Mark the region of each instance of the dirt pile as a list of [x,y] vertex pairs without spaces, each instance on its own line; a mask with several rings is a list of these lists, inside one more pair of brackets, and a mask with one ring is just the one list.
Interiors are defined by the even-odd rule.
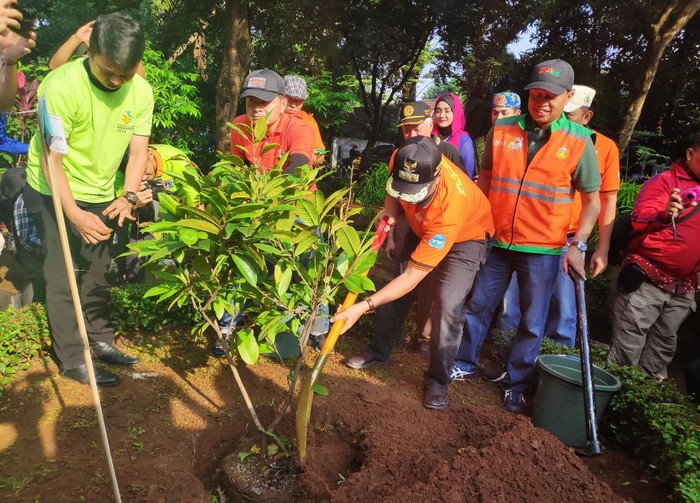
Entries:
[[[341,503],[364,501],[403,502],[407,501],[446,502],[492,502],[515,501],[531,502],[624,501],[594,475],[571,449],[566,448],[550,434],[533,426],[528,418],[489,408],[479,410],[467,404],[449,407],[445,412],[423,410],[417,397],[393,393],[381,387],[360,390],[343,408],[355,413],[332,420],[331,412],[320,406],[317,411],[323,419],[314,429],[313,447],[310,451],[305,477],[309,497]],[[349,465],[345,466],[333,465],[336,458]],[[353,446],[340,455],[341,445]],[[356,435],[354,443],[348,441],[352,434]]]

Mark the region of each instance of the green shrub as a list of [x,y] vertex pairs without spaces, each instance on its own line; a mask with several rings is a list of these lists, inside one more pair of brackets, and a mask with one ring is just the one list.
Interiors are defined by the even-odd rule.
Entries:
[[[673,386],[648,376],[636,367],[611,365],[606,362],[606,350],[592,349],[592,359],[596,365],[608,371],[620,379],[622,385],[621,390],[612,397],[607,412],[607,425],[612,432],[617,442],[632,449],[638,457],[647,463],[649,469],[659,480],[671,483],[677,496],[685,502],[700,502],[700,414],[698,408]],[[541,350],[541,354],[579,354],[578,350],[559,345],[544,338]]]
[[626,367],[601,364],[623,382],[621,391],[610,402],[608,421],[617,441],[632,448],[636,455],[648,463],[649,467],[658,479],[672,483],[677,495],[685,501],[694,502],[700,501],[700,417],[696,407],[691,404],[688,398],[670,384],[661,382],[646,375],[636,367]]
[[121,333],[131,330],[142,329],[154,331],[166,326],[193,326],[201,322],[201,318],[189,304],[168,311],[165,305],[159,304],[154,297],[145,297],[146,293],[154,284],[128,284],[111,290],[112,316],[112,323],[116,332]]
[[[50,337],[44,304],[32,304],[19,309],[10,308],[6,311],[0,311],[0,394],[17,372],[28,368],[31,360],[38,351],[49,346]],[[146,284],[135,284],[111,289],[112,321],[116,332],[142,329],[154,331],[166,326],[193,326],[200,322],[200,316],[189,306],[168,311],[154,299],[144,297],[146,291],[154,285]]]
[[362,212],[362,215],[372,218],[383,208],[386,194],[386,182],[389,176],[388,166],[384,163],[377,163],[371,170],[361,175],[358,182],[355,187],[355,200],[365,207]]
[[10,309],[0,312],[0,394],[17,371],[29,368],[31,358],[44,346],[49,343],[49,334],[45,311],[42,305],[34,304],[18,309]]

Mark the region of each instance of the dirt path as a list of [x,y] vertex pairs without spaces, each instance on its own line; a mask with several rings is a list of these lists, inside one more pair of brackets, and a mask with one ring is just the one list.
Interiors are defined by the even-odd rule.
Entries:
[[[304,492],[297,501],[419,501],[434,502],[558,501],[664,501],[665,489],[649,483],[637,464],[618,453],[608,452],[599,460],[584,462],[552,436],[532,426],[528,418],[507,413],[500,408],[500,392],[495,385],[482,380],[452,385],[450,407],[444,412],[429,411],[421,407],[421,385],[425,362],[415,355],[397,354],[390,365],[365,371],[352,371],[341,364],[341,359],[365,347],[361,334],[341,339],[337,353],[331,357],[322,378],[331,395],[316,397],[312,414],[308,465],[302,477]],[[204,345],[191,342],[187,330],[158,334],[133,334],[128,348],[139,353],[145,362],[128,371],[118,369],[122,384],[100,391],[123,502],[207,502],[220,482],[216,468],[221,457],[239,448],[241,437],[254,431],[230,374],[222,361],[210,357]],[[31,369],[14,380],[0,399],[0,501],[111,501],[111,486],[88,387],[58,377],[54,363],[37,358]],[[264,358],[256,367],[243,370],[243,376],[263,416],[270,416],[286,382],[287,369]],[[291,436],[294,421],[291,415],[280,425],[279,432]]]

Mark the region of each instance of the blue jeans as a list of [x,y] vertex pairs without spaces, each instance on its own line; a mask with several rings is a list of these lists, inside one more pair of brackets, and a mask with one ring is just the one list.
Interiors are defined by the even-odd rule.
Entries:
[[513,274],[507,290],[503,298],[502,306],[502,310],[496,322],[496,329],[505,332],[514,331],[518,326],[520,319],[519,293],[516,274]]
[[560,256],[519,252],[493,247],[484,266],[479,270],[474,284],[472,297],[467,304],[464,335],[456,359],[463,362],[465,370],[476,371],[479,361],[479,355],[491,320],[510,283],[514,271],[518,282],[521,317],[508,359],[508,375],[504,383],[505,387],[521,391],[529,391],[534,383],[535,365],[544,331],[544,326],[556,277]]
[[[243,316],[242,312],[235,312],[235,316],[233,316],[226,310],[219,321],[219,325],[223,335],[230,334],[232,329],[231,325],[236,326],[242,324],[243,320]],[[233,305],[233,302],[230,303]]]
[[568,250],[573,237],[572,235],[568,240],[567,244],[563,248],[553,293],[549,306],[549,312],[545,326],[544,336],[549,338],[556,342],[565,346],[573,348],[576,342],[577,320],[577,307],[575,293],[575,284],[568,274],[563,271],[562,266],[563,259]]

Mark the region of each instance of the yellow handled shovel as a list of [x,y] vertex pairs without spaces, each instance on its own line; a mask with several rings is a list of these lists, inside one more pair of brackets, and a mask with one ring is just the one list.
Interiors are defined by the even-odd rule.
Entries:
[[[338,320],[333,324],[311,371],[303,380],[296,413],[296,431],[300,461],[303,465],[306,453],[307,430],[313,399],[313,388],[330,354],[338,339],[344,324],[344,320]],[[379,223],[376,230],[375,238],[371,245],[371,249],[376,252],[380,249],[390,228],[388,217],[384,216]],[[341,307],[341,311],[346,309],[355,303],[358,294],[350,292],[346,297]],[[362,274],[368,275],[369,269]]]

